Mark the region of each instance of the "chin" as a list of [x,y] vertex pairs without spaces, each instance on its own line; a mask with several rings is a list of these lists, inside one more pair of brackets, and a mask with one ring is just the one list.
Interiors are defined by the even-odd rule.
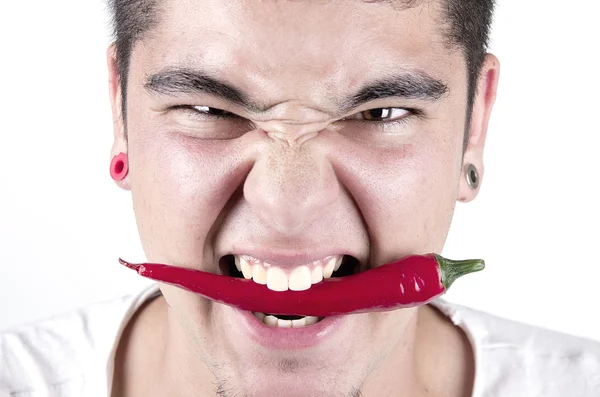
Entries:
[[241,378],[229,379],[219,384],[217,396],[222,397],[322,397],[328,396],[343,397],[357,397],[361,395],[356,380],[352,381],[348,375],[337,373],[327,373],[332,368],[306,369],[298,368],[300,364],[293,359],[283,360],[276,364],[278,368],[267,370],[254,371],[250,374],[246,371]]

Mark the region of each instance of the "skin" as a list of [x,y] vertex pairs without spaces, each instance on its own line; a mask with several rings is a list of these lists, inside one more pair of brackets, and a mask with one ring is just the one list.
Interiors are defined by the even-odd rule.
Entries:
[[[113,46],[108,51],[111,96],[115,129],[112,154],[129,153],[130,173],[118,186],[131,191],[140,236],[148,260],[219,273],[218,258],[235,250],[262,248],[275,252],[310,255],[351,254],[367,266],[377,266],[412,253],[442,252],[456,202],[470,202],[478,192],[467,187],[463,165],[473,163],[483,177],[482,153],[499,74],[499,60],[488,54],[478,84],[467,149],[462,151],[467,100],[467,74],[463,52],[445,44],[436,1],[405,10],[387,2],[256,2],[206,0],[200,8],[196,2],[165,0],[159,25],[133,49],[129,81],[127,132],[121,115],[121,100]],[[297,351],[271,351],[254,344],[233,322],[231,309],[170,286],[161,285],[163,295],[142,308],[130,323],[119,345],[113,396],[215,396],[218,388],[223,396],[354,396],[359,389],[365,397],[387,395],[434,396],[471,396],[474,373],[473,354],[464,334],[431,307],[349,316],[333,338],[313,348]],[[184,65],[220,77],[261,104],[262,112],[240,107],[208,94],[163,95],[145,89],[146,78],[168,67]],[[337,104],[366,84],[388,74],[418,70],[443,82],[449,90],[436,101],[395,97],[375,100],[340,114]],[[360,113],[373,108],[419,108],[423,116],[409,115],[398,125],[360,122]],[[242,118],[210,119],[191,110],[170,109],[178,105],[208,106],[232,112]]]

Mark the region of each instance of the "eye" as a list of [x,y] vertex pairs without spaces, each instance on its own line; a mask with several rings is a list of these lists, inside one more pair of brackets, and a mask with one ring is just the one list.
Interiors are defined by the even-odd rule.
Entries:
[[218,108],[201,105],[177,105],[168,109],[175,111],[182,112],[193,119],[196,119],[204,121],[212,121],[224,118],[234,118],[237,116],[235,114]]
[[223,117],[228,116],[232,116],[233,114],[224,110],[212,107],[201,105],[199,106],[192,106],[191,109],[196,112],[202,114],[210,116]]
[[361,120],[380,122],[392,121],[400,119],[410,115],[410,111],[406,109],[402,108],[374,108],[376,109],[371,109],[358,113],[355,118]]
[[176,105],[168,108],[165,114],[167,118],[166,122],[173,126],[180,133],[194,138],[218,140],[234,139],[253,129],[253,125],[250,121],[232,112],[215,107],[204,105]]

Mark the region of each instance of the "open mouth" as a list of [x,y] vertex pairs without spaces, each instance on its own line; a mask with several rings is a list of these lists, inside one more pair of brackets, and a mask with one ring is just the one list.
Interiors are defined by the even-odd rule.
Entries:
[[[310,289],[312,285],[320,283],[325,279],[336,278],[341,278],[355,274],[360,271],[360,263],[355,257],[348,255],[333,255],[290,270],[273,265],[256,258],[246,255],[234,255],[230,254],[223,256],[220,260],[219,265],[223,274],[231,277],[249,280],[261,285],[266,285],[270,290],[281,292],[289,290],[294,291],[304,291]],[[267,327],[288,328],[302,328],[319,323],[324,317],[293,315],[286,315],[256,312],[251,313]]]

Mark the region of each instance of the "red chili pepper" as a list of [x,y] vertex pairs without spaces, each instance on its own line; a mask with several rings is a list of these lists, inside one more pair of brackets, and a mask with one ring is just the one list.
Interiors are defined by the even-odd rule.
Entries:
[[203,296],[208,299],[245,310],[270,314],[326,317],[330,315],[392,310],[422,305],[445,293],[454,281],[461,276],[484,269],[484,260],[451,261],[435,254],[409,256],[393,263],[384,265],[356,274],[340,278],[326,279],[305,291],[293,291],[277,292],[249,280],[160,264],[132,264],[120,259],[120,263],[138,272],[141,276],[176,286]]

